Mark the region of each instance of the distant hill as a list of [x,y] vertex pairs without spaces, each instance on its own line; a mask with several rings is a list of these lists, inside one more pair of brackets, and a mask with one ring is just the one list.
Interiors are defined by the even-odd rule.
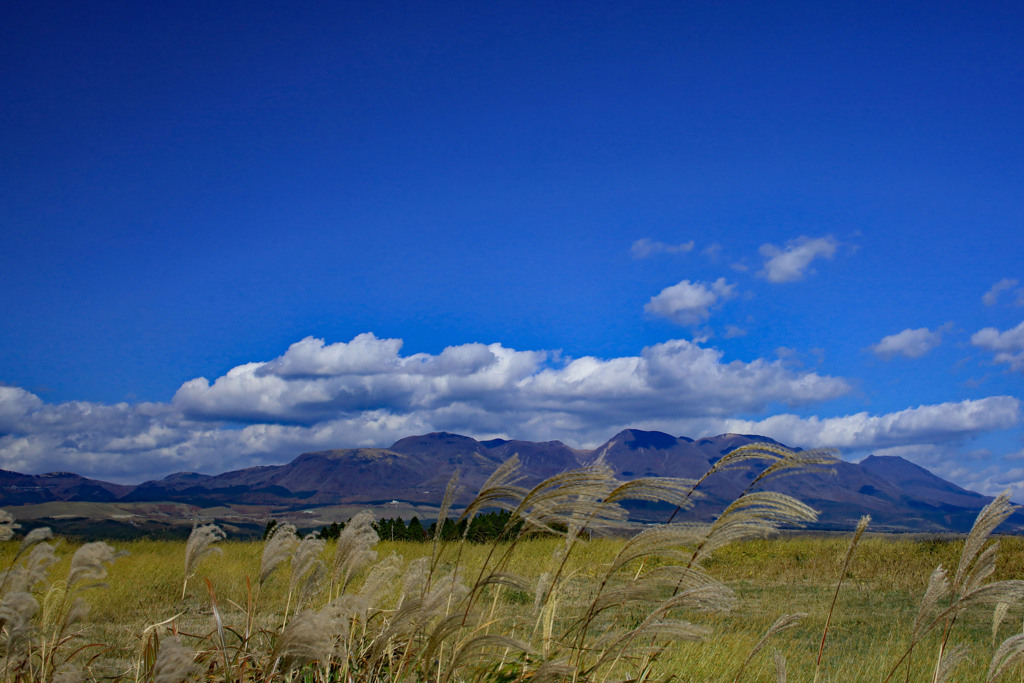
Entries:
[[[465,491],[462,502],[466,502],[500,463],[517,453],[528,484],[602,458],[622,480],[643,477],[698,477],[727,452],[745,444],[774,441],[757,435],[726,434],[697,440],[654,431],[625,430],[594,450],[576,450],[558,441],[536,442],[497,439],[481,442],[469,437],[441,432],[403,438],[387,449],[367,448],[307,452],[285,465],[247,468],[214,475],[178,473],[134,486],[112,484],[67,473],[28,475],[0,470],[0,506],[13,506],[58,501],[125,502],[176,502],[204,508],[231,506],[273,506],[283,509],[304,509],[343,504],[380,504],[395,500],[415,504],[438,504],[453,472],[458,468]],[[830,470],[802,472],[773,480],[766,488],[790,494],[821,512],[817,528],[849,530],[863,514],[873,515],[872,529],[917,532],[967,531],[978,512],[991,498],[961,488],[900,457],[870,456],[860,463],[839,462]],[[686,512],[687,519],[710,520],[738,496],[756,475],[754,468],[725,471],[707,480],[693,510]],[[633,518],[649,521],[664,521],[672,511],[668,506],[636,504]],[[1016,513],[1004,526],[1003,531],[1024,533],[1024,514]]]

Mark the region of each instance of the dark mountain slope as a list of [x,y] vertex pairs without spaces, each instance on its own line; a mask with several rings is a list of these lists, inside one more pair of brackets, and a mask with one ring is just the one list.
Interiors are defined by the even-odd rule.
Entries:
[[[26,475],[0,470],[0,504],[8,506],[53,501],[168,501],[207,507],[227,505],[268,505],[297,509],[346,503],[378,503],[393,500],[437,505],[452,474],[458,469],[464,490],[460,502],[467,502],[499,464],[517,454],[526,486],[555,474],[599,459],[608,464],[619,478],[664,477],[698,479],[723,455],[744,444],[773,441],[756,435],[727,434],[694,440],[658,432],[631,429],[623,431],[595,450],[574,450],[560,441],[538,442],[497,439],[482,442],[460,435],[442,432],[403,438],[387,449],[367,448],[322,451],[302,454],[286,465],[247,468],[215,475],[179,473],[135,486],[114,485],[68,473]],[[763,482],[764,487],[792,495],[820,511],[819,528],[851,529],[863,513],[873,515],[873,528],[924,532],[966,531],[989,498],[960,488],[901,458],[872,456],[859,463],[839,462],[832,468],[804,471]],[[725,470],[704,481],[683,519],[708,521],[750,486],[759,471],[754,462],[751,467]],[[634,518],[655,522],[666,520],[673,510],[667,505],[638,504],[633,507]],[[1024,532],[1024,515],[1017,513],[1006,527]]]

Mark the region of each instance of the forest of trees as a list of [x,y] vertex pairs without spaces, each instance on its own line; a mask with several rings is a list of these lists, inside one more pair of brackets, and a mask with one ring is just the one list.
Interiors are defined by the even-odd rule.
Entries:
[[[442,538],[446,540],[454,540],[465,535],[468,540],[482,543],[494,540],[504,540],[513,538],[522,526],[521,521],[501,535],[512,515],[506,511],[492,511],[476,515],[469,524],[467,533],[467,524],[464,520],[457,524],[451,519],[445,519],[442,531]],[[435,536],[438,522],[432,522],[427,529],[416,515],[407,522],[400,517],[377,520],[373,526],[381,540],[429,541]],[[346,524],[335,522],[314,532],[320,538],[327,540],[336,540]],[[263,536],[265,540],[279,524],[272,518],[267,523]]]

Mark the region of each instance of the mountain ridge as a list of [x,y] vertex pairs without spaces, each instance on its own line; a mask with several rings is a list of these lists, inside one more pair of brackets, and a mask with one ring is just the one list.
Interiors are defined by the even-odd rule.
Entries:
[[[182,503],[199,507],[263,505],[289,509],[394,501],[437,505],[453,472],[457,469],[465,489],[460,501],[464,503],[477,491],[494,469],[512,455],[517,455],[527,484],[599,459],[608,464],[619,478],[664,477],[700,478],[720,457],[741,445],[760,442],[783,445],[765,436],[730,433],[696,440],[653,431],[625,429],[595,449],[574,449],[559,441],[535,442],[510,439],[479,440],[443,431],[406,437],[385,448],[332,449],[302,453],[287,464],[251,467],[214,474],[179,472],[135,485],[114,484],[65,472],[30,475],[0,470],[0,507],[64,501]],[[816,529],[851,529],[863,513],[873,515],[873,529],[927,532],[966,531],[990,497],[960,487],[899,456],[870,456],[858,463],[839,461],[828,471],[804,471],[770,481],[764,488],[791,495],[821,512]],[[745,490],[756,475],[753,467],[722,471],[704,482],[688,519],[708,521]],[[636,504],[631,511],[634,518],[649,522],[664,521],[672,510],[666,505]],[[1024,533],[1024,514],[1017,511],[1004,528]]]

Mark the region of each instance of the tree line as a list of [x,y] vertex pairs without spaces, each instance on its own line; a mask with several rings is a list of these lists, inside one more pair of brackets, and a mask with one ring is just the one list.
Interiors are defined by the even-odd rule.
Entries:
[[[519,531],[522,525],[521,520],[507,529],[512,514],[507,511],[491,511],[474,516],[470,522],[463,520],[457,523],[449,518],[444,519],[440,537],[444,540],[456,540],[463,537],[472,542],[484,543],[499,540],[511,540]],[[407,522],[400,517],[377,520],[372,526],[381,540],[408,541],[426,542],[432,539],[437,531],[437,522],[432,522],[427,528],[418,517],[414,516]],[[317,537],[326,540],[336,540],[346,525],[342,522],[334,522],[313,532]],[[263,535],[264,540],[271,535],[278,524],[277,520],[272,519],[267,522]]]

